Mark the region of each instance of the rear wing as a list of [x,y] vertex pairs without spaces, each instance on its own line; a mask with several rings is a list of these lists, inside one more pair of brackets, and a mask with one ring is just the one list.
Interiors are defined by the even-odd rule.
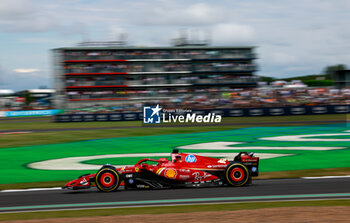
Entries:
[[255,157],[253,152],[240,152],[234,159],[235,162],[240,162],[245,165],[250,173],[251,176],[258,176],[259,174],[259,157]]

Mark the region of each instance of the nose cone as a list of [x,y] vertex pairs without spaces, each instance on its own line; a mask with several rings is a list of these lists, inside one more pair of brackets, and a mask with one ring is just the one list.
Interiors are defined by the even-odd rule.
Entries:
[[62,189],[69,188],[67,189],[72,189],[78,180],[78,179],[70,181],[69,182],[65,184],[66,185],[62,187]]

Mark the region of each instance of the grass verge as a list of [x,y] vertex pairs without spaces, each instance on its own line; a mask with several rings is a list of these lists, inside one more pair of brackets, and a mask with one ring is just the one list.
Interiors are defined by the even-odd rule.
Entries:
[[20,189],[39,188],[46,188],[57,187],[61,187],[67,183],[67,181],[51,181],[47,182],[39,182],[23,183],[5,184],[0,184],[0,190],[13,189]]
[[331,176],[341,176],[350,175],[350,167],[347,167],[343,168],[335,168],[315,169],[296,170],[290,171],[281,171],[265,172],[261,173],[259,177],[255,178],[258,179],[276,179],[291,178],[310,177]]
[[87,210],[65,211],[30,212],[22,213],[0,214],[0,221],[31,219],[63,218],[76,217],[104,216],[123,215],[139,215],[146,214],[150,215],[168,213],[189,213],[196,212],[219,211],[228,211],[243,210],[267,208],[294,207],[309,207],[332,206],[350,206],[350,198],[345,200],[332,200],[310,201],[296,201],[274,202],[233,203],[217,204],[192,205],[176,206],[143,207],[141,208],[123,208],[101,209]]
[[[160,135],[171,134],[188,133],[229,130],[234,129],[261,126],[286,126],[287,121],[289,126],[312,125],[315,123],[299,123],[304,120],[311,121],[345,121],[345,114],[337,115],[326,115],[304,116],[287,116],[265,117],[248,117],[240,118],[236,117],[228,118],[224,118],[224,126],[184,126],[170,127],[134,128],[112,129],[92,129],[95,128],[104,128],[133,127],[141,127],[141,121],[119,122],[100,122],[66,123],[54,123],[46,118],[41,122],[31,122],[27,123],[13,122],[0,123],[0,130],[5,131],[7,130],[12,131],[19,130],[23,131],[41,129],[49,129],[54,131],[42,132],[37,132],[17,134],[0,135],[0,148],[5,148],[23,146],[40,145],[80,141],[85,140],[120,137]],[[71,129],[66,131],[58,131],[62,129]]]
[[[0,130],[22,130],[45,129],[54,129],[77,128],[85,128],[112,127],[141,126],[141,121],[100,122],[79,122],[61,123],[57,123],[53,122],[53,119],[44,118],[40,121],[31,120],[33,121],[27,120],[0,120]],[[273,122],[277,124],[280,122],[302,122],[303,120],[308,121],[340,121],[345,123],[347,118],[345,114],[328,114],[326,115],[308,115],[280,116],[275,116],[253,117],[231,117],[223,118],[222,123],[229,124],[251,124],[256,125]]]
[[0,148],[4,148],[24,146],[41,145],[63,143],[97,139],[110,138],[121,137],[144,136],[159,135],[176,134],[191,133],[202,132],[217,131],[230,130],[245,127],[251,127],[249,126],[205,126],[201,127],[186,127],[148,128],[138,128],[116,129],[85,130],[63,131],[42,132],[38,132],[19,134],[12,134],[0,136]]
[[[253,179],[275,179],[292,178],[307,177],[330,176],[341,176],[350,175],[350,167],[345,168],[338,168],[316,169],[299,170],[289,171],[284,171],[264,172],[260,173],[260,176]],[[18,189],[39,188],[60,187],[64,185],[68,181],[52,181],[48,182],[38,182],[26,183],[4,184],[0,184],[0,190],[11,189]]]

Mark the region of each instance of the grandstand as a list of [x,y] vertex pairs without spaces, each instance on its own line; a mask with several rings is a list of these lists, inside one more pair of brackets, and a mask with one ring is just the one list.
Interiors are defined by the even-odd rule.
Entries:
[[81,45],[77,47],[70,47],[53,49],[54,60],[56,93],[55,102],[56,107],[67,109],[100,106],[129,105],[141,104],[153,102],[179,102],[195,98],[220,98],[238,89],[253,89],[257,86],[258,78],[253,74],[256,70],[254,47],[218,47],[201,44],[178,45],[170,47],[131,47],[120,45],[108,45],[94,44],[92,45]]

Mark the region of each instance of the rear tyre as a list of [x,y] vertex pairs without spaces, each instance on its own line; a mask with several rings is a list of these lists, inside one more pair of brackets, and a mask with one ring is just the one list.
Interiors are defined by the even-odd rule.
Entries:
[[225,171],[225,176],[227,181],[230,186],[244,186],[248,181],[250,177],[249,176],[249,172],[245,166],[243,164],[239,163],[233,163],[229,165],[228,165]]
[[104,192],[111,192],[117,190],[117,189],[119,186],[121,181],[120,179],[120,175],[114,168],[110,167],[102,167],[97,173],[95,179],[97,188],[101,191]]

